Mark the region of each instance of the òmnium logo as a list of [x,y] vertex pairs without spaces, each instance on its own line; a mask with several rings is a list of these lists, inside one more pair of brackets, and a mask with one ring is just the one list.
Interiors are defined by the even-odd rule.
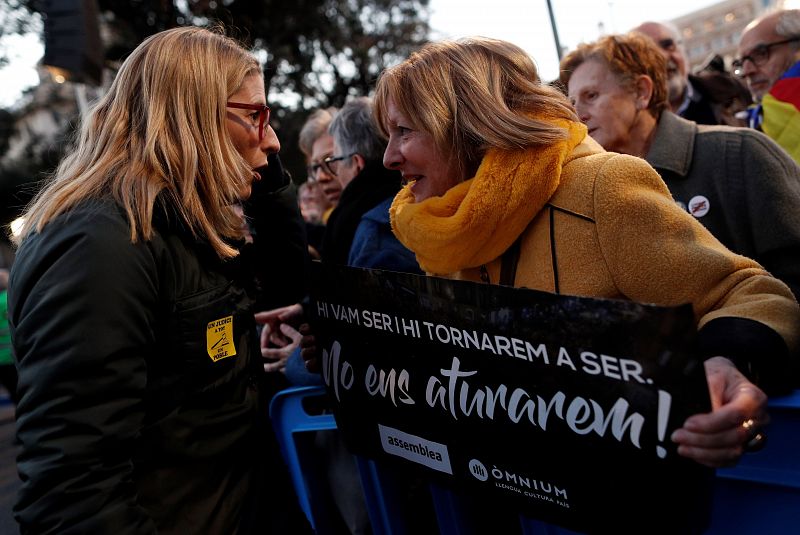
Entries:
[[447,445],[435,442],[386,426],[378,424],[382,447],[388,453],[428,467],[432,469],[452,475],[452,470]]
[[500,468],[493,464],[491,470],[487,470],[486,466],[481,461],[473,458],[469,463],[470,473],[478,480],[484,482],[488,480],[490,475],[496,488],[512,492],[530,499],[554,504],[566,509],[571,508],[568,499],[567,489],[560,487],[555,483],[516,473]]
[[469,469],[471,474],[477,479],[481,481],[486,481],[488,478],[488,471],[484,465],[480,461],[476,459],[472,459],[469,463]]

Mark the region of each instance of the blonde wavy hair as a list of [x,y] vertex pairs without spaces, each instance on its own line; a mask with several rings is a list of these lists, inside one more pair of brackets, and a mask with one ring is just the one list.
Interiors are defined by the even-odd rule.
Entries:
[[124,209],[130,224],[132,242],[152,238],[154,206],[159,195],[164,194],[166,202],[177,211],[195,237],[204,237],[223,259],[239,254],[225,239],[242,237],[241,218],[234,213],[232,206],[251,180],[252,170],[233,145],[225,123],[227,98],[237,91],[247,76],[261,74],[259,64],[252,55],[220,30],[186,27],[164,31],[145,39],[124,62],[108,92],[91,110],[81,127],[74,150],[63,160],[49,181],[27,208],[20,240],[34,230],[39,232],[56,217],[86,199],[110,196]]
[[474,172],[486,151],[493,147],[511,150],[552,143],[567,136],[566,130],[547,119],[579,120],[564,94],[542,83],[532,59],[520,48],[508,42],[482,37],[453,40],[427,44],[399,65],[386,69],[378,80],[374,99],[375,119],[382,134],[388,136],[387,102],[391,99],[400,112],[411,122],[414,128],[430,133],[439,152],[447,156],[460,168],[461,176]]

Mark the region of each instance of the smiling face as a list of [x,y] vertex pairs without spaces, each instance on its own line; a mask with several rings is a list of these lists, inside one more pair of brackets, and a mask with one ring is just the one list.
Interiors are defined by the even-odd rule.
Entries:
[[[280,144],[274,131],[271,126],[266,125],[263,135],[259,140],[259,118],[260,112],[255,110],[232,108],[228,107],[226,111],[226,126],[232,142],[237,151],[254,170],[267,164],[267,155],[279,152]],[[245,78],[239,89],[228,98],[228,102],[265,105],[266,101],[263,80],[260,75],[250,75]],[[240,192],[241,198],[246,200],[250,195],[250,186],[249,183],[245,191]]]
[[412,183],[411,190],[417,203],[435,196],[441,196],[452,187],[463,181],[456,166],[436,148],[433,138],[429,133],[413,128],[410,120],[399,111],[392,98],[387,99],[386,129],[390,135],[383,161],[385,168],[401,171],[404,183]]

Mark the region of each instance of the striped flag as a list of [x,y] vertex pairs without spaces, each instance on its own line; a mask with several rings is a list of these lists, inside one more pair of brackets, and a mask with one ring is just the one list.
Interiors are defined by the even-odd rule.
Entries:
[[763,115],[762,130],[788,152],[796,162],[800,162],[800,62],[797,62],[774,84],[769,93],[763,97],[762,102]]

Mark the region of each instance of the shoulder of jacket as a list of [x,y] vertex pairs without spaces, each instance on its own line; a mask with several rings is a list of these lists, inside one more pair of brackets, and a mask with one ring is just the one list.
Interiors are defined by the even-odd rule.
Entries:
[[791,168],[795,167],[793,160],[775,141],[762,132],[750,128],[719,125],[698,125],[696,144],[701,146],[701,153],[705,154],[714,150],[713,148],[725,144],[733,145],[734,149],[730,154],[737,163],[741,161],[754,162],[768,161],[768,163],[787,166]]
[[751,128],[722,125],[705,125],[697,124],[697,140],[704,142],[737,142],[743,144],[754,144],[763,146],[767,146],[773,144],[772,140],[762,132]]
[[79,235],[87,239],[113,243],[125,237],[130,242],[130,227],[123,211],[113,201],[99,200],[89,200],[80,203],[55,217],[41,230],[42,239],[52,240],[67,239]]
[[565,166],[562,183],[568,183],[588,191],[594,190],[598,182],[610,177],[617,181],[637,181],[644,177],[658,177],[657,172],[644,159],[629,155],[609,152],[590,155],[573,161],[573,166]]
[[565,168],[565,173],[562,182],[550,203],[559,208],[573,212],[594,220],[597,201],[602,198],[604,202],[611,202],[615,199],[621,199],[638,190],[654,190],[669,197],[668,189],[656,171],[644,159],[629,155],[608,152],[585,157],[583,162],[570,169]]
[[379,224],[389,224],[390,221],[389,216],[389,208],[393,199],[394,198],[387,198],[386,200],[382,201],[362,215],[361,222],[368,221]]
[[160,256],[156,251],[162,247],[156,243],[161,243],[160,233],[155,228],[152,238],[146,241],[140,238],[135,244],[131,237],[131,228],[124,210],[112,200],[90,200],[81,203],[54,218],[42,229],[41,233],[34,233],[27,237],[20,246],[20,250],[28,249],[35,255],[51,255],[69,250],[85,259],[91,258],[99,262],[113,261],[118,262],[132,261],[149,262],[148,258]]

